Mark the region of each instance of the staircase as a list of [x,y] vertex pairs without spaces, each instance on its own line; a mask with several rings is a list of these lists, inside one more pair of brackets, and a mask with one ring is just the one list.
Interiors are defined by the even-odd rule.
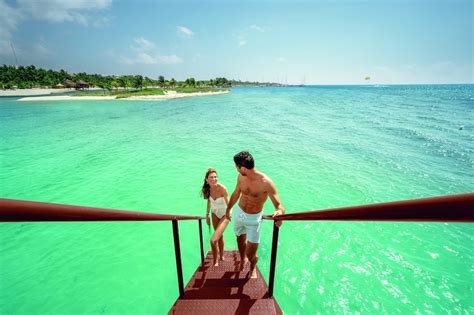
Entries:
[[177,300],[168,314],[263,314],[283,314],[274,298],[268,298],[268,287],[261,273],[257,267],[257,279],[252,279],[248,278],[250,271],[250,265],[248,262],[243,271],[239,271],[240,261],[240,256],[238,251],[225,251],[224,256],[224,261],[219,261],[219,266],[215,267],[212,263],[212,253],[208,253],[204,261],[197,269],[189,283],[185,287],[183,297]]

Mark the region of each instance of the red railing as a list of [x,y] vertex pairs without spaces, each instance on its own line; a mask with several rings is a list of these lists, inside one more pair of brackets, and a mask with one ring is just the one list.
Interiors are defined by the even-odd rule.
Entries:
[[[280,216],[276,219],[283,221],[297,220],[328,221],[366,221],[411,222],[474,222],[474,192],[463,194],[375,204],[324,210],[320,210],[288,214]],[[0,199],[0,222],[42,222],[59,221],[63,222],[78,221],[160,221],[167,220],[172,221],[180,298],[184,293],[179,239],[178,220],[199,220],[199,226],[201,257],[201,261],[204,261],[202,226],[201,221],[204,217],[170,215],[141,212],[116,210],[45,203],[5,199]],[[273,297],[274,278],[276,262],[279,229],[274,223],[269,281],[269,297]],[[264,216],[264,219],[275,220],[272,216]]]
[[[474,193],[462,194],[427,198],[383,203],[341,208],[294,213],[278,216],[278,220],[285,221],[369,221],[396,222],[474,222]],[[273,228],[272,246],[269,279],[269,297],[273,296],[274,279],[277,253],[279,229],[274,223]],[[272,216],[264,216],[264,219],[275,220]]]
[[184,288],[181,259],[180,248],[178,224],[178,220],[198,220],[199,224],[200,245],[201,253],[201,262],[204,262],[204,257],[202,227],[202,220],[205,217],[193,216],[186,216],[129,211],[87,207],[48,203],[6,199],[0,198],[0,222],[75,222],[79,221],[83,222],[88,221],[172,221],[177,272],[180,297],[184,296]]

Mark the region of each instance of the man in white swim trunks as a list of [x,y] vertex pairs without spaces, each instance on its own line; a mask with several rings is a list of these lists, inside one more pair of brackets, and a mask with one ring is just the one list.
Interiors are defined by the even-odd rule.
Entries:
[[[254,160],[251,154],[245,150],[233,156],[236,168],[239,173],[236,187],[227,205],[226,214],[227,219],[231,221],[230,211],[236,202],[240,199],[238,206],[234,207],[233,213],[234,225],[234,231],[237,237],[238,246],[241,259],[240,264],[240,270],[243,270],[247,258],[250,263],[250,278],[257,278],[256,265],[258,260],[257,251],[260,240],[261,226],[262,226],[263,206],[269,196],[275,208],[274,217],[280,215],[284,214],[285,210],[283,205],[282,205],[274,184],[270,178],[263,173],[258,171],[254,166]],[[277,226],[281,227],[281,221],[276,221]]]

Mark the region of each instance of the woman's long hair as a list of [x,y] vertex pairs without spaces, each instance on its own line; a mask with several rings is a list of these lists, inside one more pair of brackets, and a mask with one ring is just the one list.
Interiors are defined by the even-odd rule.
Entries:
[[206,181],[210,174],[212,173],[216,173],[217,176],[217,171],[213,168],[208,168],[204,179],[204,183],[201,190],[201,196],[205,199],[209,199],[210,195],[210,186]]

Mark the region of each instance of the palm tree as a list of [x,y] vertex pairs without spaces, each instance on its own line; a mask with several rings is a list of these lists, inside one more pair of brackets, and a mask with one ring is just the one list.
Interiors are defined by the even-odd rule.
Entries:
[[138,89],[143,87],[143,77],[140,75],[136,75],[134,78],[133,83],[133,87],[137,88]]

